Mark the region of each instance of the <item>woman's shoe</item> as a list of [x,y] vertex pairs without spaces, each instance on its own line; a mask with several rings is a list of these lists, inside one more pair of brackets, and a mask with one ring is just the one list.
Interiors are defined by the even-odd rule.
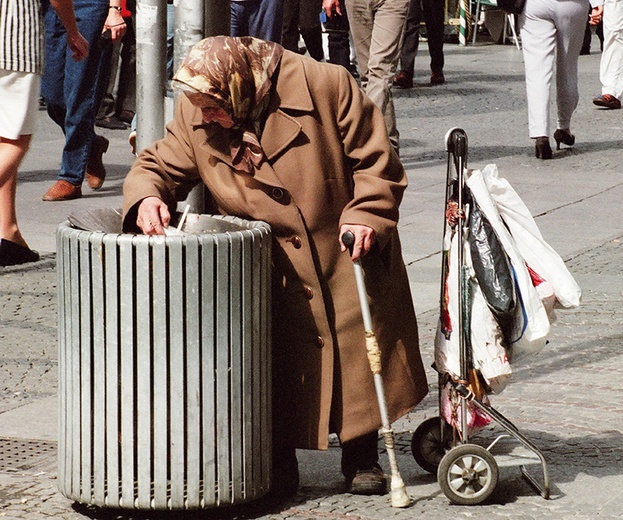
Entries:
[[0,239],[0,266],[5,266],[18,265],[26,263],[35,262],[39,260],[39,254],[35,251],[14,242],[4,239]]
[[549,143],[549,137],[537,137],[535,144],[535,157],[545,160],[546,159],[552,159],[553,153]]
[[561,142],[568,146],[573,146],[575,142],[575,135],[571,134],[569,129],[557,129],[554,134],[554,138],[556,142],[556,149],[560,151],[560,144]]

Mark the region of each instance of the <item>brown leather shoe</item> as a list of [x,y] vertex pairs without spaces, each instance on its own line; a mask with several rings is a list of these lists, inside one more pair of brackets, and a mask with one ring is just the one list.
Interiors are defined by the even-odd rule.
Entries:
[[387,478],[384,474],[381,468],[377,465],[369,469],[362,470],[358,470],[352,480],[346,480],[346,490],[352,494],[363,495],[382,495],[387,493]]
[[109,144],[109,140],[102,136],[96,135],[91,148],[86,168],[86,176],[87,182],[90,188],[96,190],[100,188],[103,184],[106,174],[102,158],[103,154],[107,151]]
[[77,186],[65,180],[58,180],[45,194],[42,198],[43,201],[62,201],[76,199],[82,197],[81,188],[80,184]]
[[445,79],[444,75],[442,71],[436,71],[431,73],[430,80],[430,84],[433,85],[440,85],[445,83]]
[[621,109],[621,101],[615,97],[609,94],[604,94],[600,96],[593,99],[593,103],[598,106],[604,107],[608,109]]
[[399,88],[409,89],[413,87],[413,77],[401,70],[393,79],[393,85]]

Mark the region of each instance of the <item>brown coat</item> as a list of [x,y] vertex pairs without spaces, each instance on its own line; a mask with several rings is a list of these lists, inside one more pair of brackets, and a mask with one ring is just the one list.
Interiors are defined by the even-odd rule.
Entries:
[[234,172],[222,127],[203,124],[200,111],[182,96],[174,119],[168,126],[167,136],[142,152],[124,183],[126,226],[132,226],[133,210],[141,199],[154,194],[174,207],[199,180],[205,183],[214,201],[210,212],[269,222],[274,238],[273,354],[275,433],[285,443],[302,448],[327,448],[329,431],[335,431],[344,442],[379,428],[381,423],[373,381],[366,355],[364,332],[352,265],[348,254],[339,252],[338,232],[341,224],[366,224],[375,230],[379,245],[363,258],[375,332],[382,350],[384,385],[392,421],[413,409],[428,391],[419,349],[416,319],[396,228],[398,206],[407,183],[405,172],[389,143],[382,114],[361,92],[345,68],[315,62],[286,51],[274,78],[275,83],[261,142],[267,160],[250,176]]

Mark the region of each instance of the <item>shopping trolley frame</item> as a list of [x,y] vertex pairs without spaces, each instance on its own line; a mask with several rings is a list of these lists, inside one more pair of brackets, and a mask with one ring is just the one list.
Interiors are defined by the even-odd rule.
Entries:
[[[445,142],[448,156],[446,185],[445,210],[451,201],[457,201],[459,218],[456,228],[458,248],[458,260],[456,268],[460,269],[458,289],[458,324],[460,377],[456,378],[444,373],[439,373],[439,391],[440,415],[424,421],[415,431],[412,438],[412,452],[416,461],[425,470],[436,474],[442,491],[454,504],[475,505],[484,501],[492,494],[498,481],[499,471],[491,450],[502,438],[513,437],[540,458],[543,477],[542,483],[530,474],[524,465],[520,465],[521,473],[544,499],[550,498],[550,483],[547,463],[541,450],[501,413],[475,395],[470,388],[468,381],[472,365],[471,345],[466,336],[469,329],[465,322],[469,316],[467,287],[468,271],[464,256],[464,241],[466,237],[467,219],[460,217],[465,215],[466,203],[465,174],[467,167],[468,140],[466,132],[459,128],[451,128],[446,135]],[[468,428],[468,403],[472,404],[487,415],[508,433],[499,435],[485,448],[470,442]],[[461,434],[456,436],[454,429],[441,417],[441,402],[443,389],[449,383],[459,397]],[[440,302],[444,301],[445,282],[447,273],[446,263],[442,261],[442,273]],[[448,222],[444,216],[444,237],[447,231]]]

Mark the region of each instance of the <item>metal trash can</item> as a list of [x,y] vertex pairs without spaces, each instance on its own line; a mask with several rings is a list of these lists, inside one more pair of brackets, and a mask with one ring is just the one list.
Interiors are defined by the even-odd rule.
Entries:
[[67,497],[81,503],[126,508],[166,510],[211,508],[242,503],[263,497],[269,489],[271,472],[270,337],[270,229],[267,224],[234,218],[201,216],[205,229],[201,233],[162,237],[83,231],[64,223],[57,230],[60,419],[58,479],[59,490]]

